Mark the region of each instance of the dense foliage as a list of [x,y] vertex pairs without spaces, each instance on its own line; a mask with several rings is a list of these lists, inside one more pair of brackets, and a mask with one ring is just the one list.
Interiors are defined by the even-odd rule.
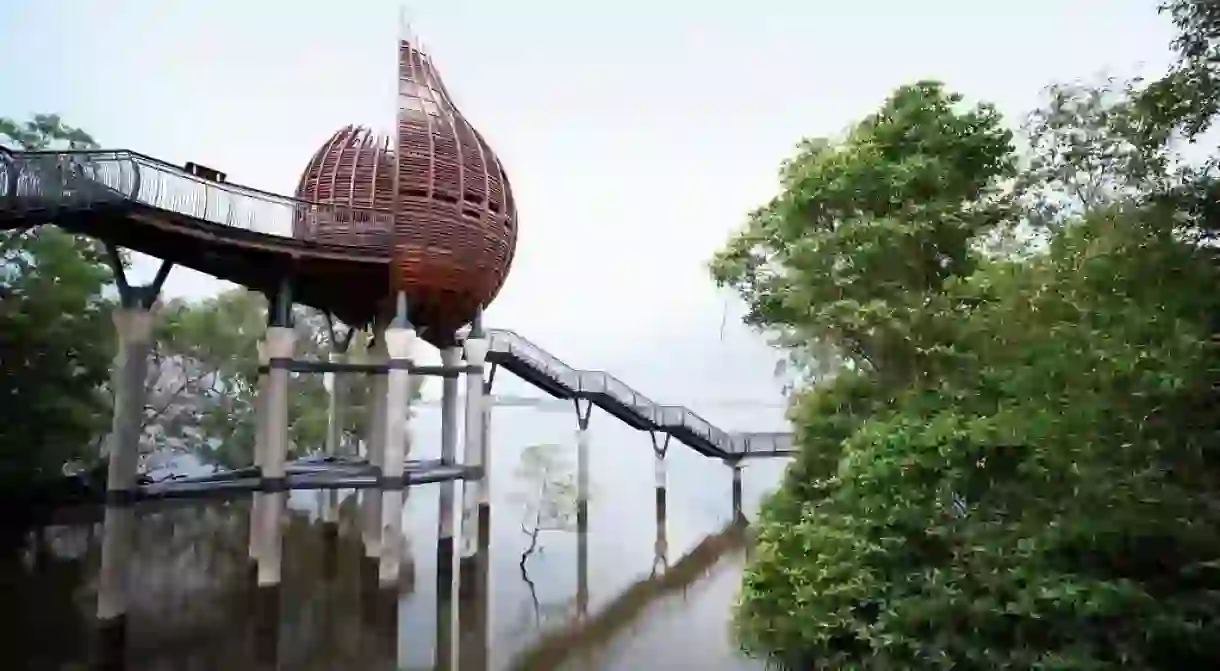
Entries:
[[[1167,78],[1147,86],[1052,87],[1046,106],[1029,119],[1027,152],[1019,153],[994,109],[962,106],[960,98],[929,82],[902,88],[840,141],[808,140],[782,170],[780,195],[756,212],[713,262],[713,274],[748,301],[750,322],[778,333],[807,368],[809,383],[792,407],[803,451],[764,510],[736,621],[746,648],[793,668],[1144,669],[1213,668],[1220,660],[1220,447],[1217,443],[1220,358],[1214,339],[1220,325],[1220,269],[1212,243],[1214,176],[1210,165],[1189,165],[1177,156],[1175,143],[1198,136],[1216,112],[1206,74],[1216,59],[1215,40],[1190,31],[1217,26],[1207,3],[1178,2],[1169,7],[1182,30],[1182,61]],[[1190,105],[1165,106],[1165,92],[1174,78],[1173,94]]]
[[[36,229],[0,230],[0,439],[0,490],[10,489],[35,478],[56,477],[65,462],[95,453],[95,438],[109,427],[109,397],[104,391],[114,351],[113,328],[110,321],[112,302],[104,292],[112,277],[101,244],[48,227]],[[85,132],[66,125],[53,115],[39,115],[23,125],[0,117],[0,145],[23,149],[96,146]]]

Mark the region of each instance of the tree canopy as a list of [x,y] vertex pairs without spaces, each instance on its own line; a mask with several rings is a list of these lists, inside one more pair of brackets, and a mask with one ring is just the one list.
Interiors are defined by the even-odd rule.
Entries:
[[[1177,153],[1180,142],[1195,140],[1217,112],[1207,97],[1216,11],[1206,3],[1176,2],[1167,7],[1184,34],[1175,45],[1183,59],[1162,81],[1053,87],[1025,128],[1023,153],[992,107],[963,105],[961,97],[930,81],[901,88],[843,138],[806,140],[781,170],[779,196],[755,212],[712,262],[713,276],[745,298],[750,323],[776,333],[810,373],[790,412],[803,450],[760,515],[758,547],[746,572],[737,625],[746,649],[793,668],[1148,669],[1210,668],[1220,661],[1220,521],[1217,395],[1220,268],[1212,242],[1215,177],[1210,162],[1192,164]],[[1164,105],[1164,91],[1170,86],[1189,105]]]
[[[96,436],[108,428],[110,399],[105,390],[115,346],[110,316],[113,303],[105,292],[113,277],[103,249],[97,242],[49,227],[0,231],[0,360],[4,368],[0,380],[0,491],[22,486],[31,480],[58,476],[65,461],[87,456],[94,448]],[[0,117],[0,144],[19,149],[97,146],[87,133],[63,124],[56,115],[39,115],[23,125]]]

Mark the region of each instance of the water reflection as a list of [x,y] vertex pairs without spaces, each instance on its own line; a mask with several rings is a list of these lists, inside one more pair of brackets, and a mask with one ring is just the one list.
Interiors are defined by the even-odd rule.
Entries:
[[[75,519],[22,533],[7,532],[0,556],[0,595],[22,615],[8,626],[8,659],[20,661],[14,668],[211,669],[455,668],[555,668],[571,659],[594,669],[598,650],[658,599],[697,580],[724,554],[737,547],[742,534],[738,525],[707,537],[667,569],[664,496],[658,494],[656,517],[658,527],[652,571],[595,611],[589,611],[589,515],[578,516],[575,586],[556,578],[555,556],[501,556],[513,570],[495,573],[505,584],[519,580],[528,600],[495,599],[490,533],[482,533],[466,587],[453,590],[454,571],[436,570],[436,582],[416,583],[414,561],[404,561],[402,581],[391,591],[379,584],[379,558],[369,555],[359,496],[341,491],[332,513],[320,516],[308,509],[282,507],[283,567],[281,583],[261,586],[249,556],[250,500],[144,504],[126,509],[130,524],[100,509],[74,511]],[[132,534],[125,570],[106,579],[101,573],[108,524]],[[496,604],[515,644],[499,646],[489,619]],[[100,608],[103,593],[121,584],[119,616]],[[438,568],[445,550],[437,545]]]

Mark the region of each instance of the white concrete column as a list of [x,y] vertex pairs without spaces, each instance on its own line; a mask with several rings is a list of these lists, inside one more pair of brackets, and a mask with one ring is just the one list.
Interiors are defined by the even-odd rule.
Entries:
[[378,583],[383,587],[397,585],[404,552],[402,525],[404,492],[402,478],[408,447],[408,432],[410,373],[401,366],[411,363],[416,333],[412,328],[391,328],[386,331],[385,340],[390,361],[396,365],[386,376],[385,419],[385,436],[382,471],[383,481],[381,529],[382,542]]
[[[330,372],[324,374],[324,378],[328,378],[329,393],[328,398],[328,424],[324,452],[326,456],[333,457],[340,453],[342,432],[345,416],[345,394],[348,378],[345,374]],[[338,489],[319,489],[317,494],[321,518],[324,524],[335,524],[338,520]],[[329,354],[329,360],[334,363],[346,363],[348,359],[346,352],[333,350]],[[333,340],[332,347],[336,347]]]
[[[481,424],[484,417],[483,404],[483,374],[469,371],[466,376],[466,399],[463,460],[466,466],[484,467],[483,459],[485,452],[482,445],[483,432]],[[483,482],[488,476],[485,469],[479,482],[463,481],[463,501],[461,539],[461,559],[464,564],[477,556],[479,532],[479,511],[481,500],[488,494]],[[488,349],[487,339],[468,337],[464,344],[467,364],[473,366],[484,366]]]
[[[271,586],[280,584],[282,563],[282,510],[285,503],[285,462],[288,445],[288,370],[274,367],[269,374],[265,410],[266,420],[266,448],[262,469],[263,483],[268,490],[264,495],[260,511],[259,525],[260,539],[258,575],[258,586]],[[270,359],[288,359],[293,357],[295,330],[289,327],[267,327],[267,353]]]
[[134,542],[134,508],[129,505],[106,505],[104,513],[104,520],[101,563],[98,580],[97,617],[101,620],[112,620],[123,616],[127,613],[128,593],[128,570]]
[[113,379],[114,401],[111,432],[108,441],[109,461],[107,491],[129,491],[134,489],[139,456],[139,444],[142,428],[145,400],[145,383],[148,367],[148,356],[151,345],[152,311],[140,307],[125,307],[114,310],[113,321],[118,337],[118,351],[115,358]]
[[[334,372],[325,373],[323,378],[328,378],[330,391],[328,399],[328,422],[325,449],[326,456],[333,456],[339,453],[344,419],[344,408],[345,392],[348,379],[347,375]],[[348,359],[346,352],[333,351],[329,352],[329,360],[333,363],[346,363]]]
[[[383,465],[385,438],[385,398],[389,376],[385,374],[374,374],[370,380],[367,452],[368,463],[380,469]],[[382,491],[378,487],[362,490],[362,521],[365,556],[369,558],[380,557],[381,543]],[[369,363],[385,363],[388,359],[386,344],[386,333],[384,327],[374,325],[372,346],[367,351],[366,358]]]
[[[257,353],[260,369],[257,377],[254,404],[255,408],[254,465],[261,471],[264,465],[267,448],[266,428],[268,424],[267,399],[269,374],[260,370],[269,364],[268,346],[264,340],[257,343]],[[252,505],[250,514],[249,557],[257,562],[260,552],[262,539],[259,530],[263,500],[262,491],[254,491],[252,499]]]
[[114,404],[111,432],[108,441],[109,457],[107,487],[107,504],[105,508],[101,564],[99,574],[97,614],[100,620],[112,620],[124,616],[127,610],[128,570],[134,542],[134,511],[130,504],[136,487],[136,474],[139,458],[139,441],[142,430],[148,355],[151,343],[152,312],[140,307],[127,307],[116,310],[112,316],[119,341],[113,376]]
[[[441,459],[443,463],[452,464],[456,462],[458,430],[458,378],[454,377],[443,377],[442,388],[441,419]],[[438,566],[446,567],[451,574],[453,557],[455,486],[453,481],[440,482],[438,525]],[[441,358],[443,367],[456,367],[462,363],[462,350],[459,346],[442,349]]]
[[[369,462],[373,465],[381,467],[383,463],[386,431],[386,397],[388,386],[388,374],[377,374],[372,377],[370,393],[370,427]],[[388,354],[385,328],[379,327],[374,330],[375,343],[368,353],[370,363],[386,363],[388,359]]]

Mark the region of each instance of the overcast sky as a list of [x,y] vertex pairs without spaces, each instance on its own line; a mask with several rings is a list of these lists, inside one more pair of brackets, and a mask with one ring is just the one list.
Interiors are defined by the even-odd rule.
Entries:
[[[731,318],[723,340],[720,331],[724,300],[708,279],[704,263],[751,209],[773,193],[777,165],[802,136],[835,134],[872,109],[895,87],[922,78],[940,79],[974,99],[992,100],[1013,119],[1036,104],[1040,88],[1051,82],[1108,73],[1158,72],[1168,60],[1172,31],[1151,0],[905,0],[702,2],[620,0],[612,3],[482,0],[414,0],[411,18],[461,108],[497,151],[512,179],[520,214],[519,250],[506,288],[489,313],[490,325],[513,328],[580,367],[607,368],[655,398],[680,402],[743,397],[775,400],[771,352]],[[394,0],[149,2],[132,0],[7,0],[0,4],[0,41],[6,55],[0,73],[0,114],[21,119],[38,112],[56,112],[112,148],[131,148],[178,164],[191,160],[228,172],[228,180],[290,194],[308,157],[336,128],[352,122],[388,129],[393,119],[398,5]],[[168,288],[173,295],[207,295],[221,284],[189,271],[175,270]]]

